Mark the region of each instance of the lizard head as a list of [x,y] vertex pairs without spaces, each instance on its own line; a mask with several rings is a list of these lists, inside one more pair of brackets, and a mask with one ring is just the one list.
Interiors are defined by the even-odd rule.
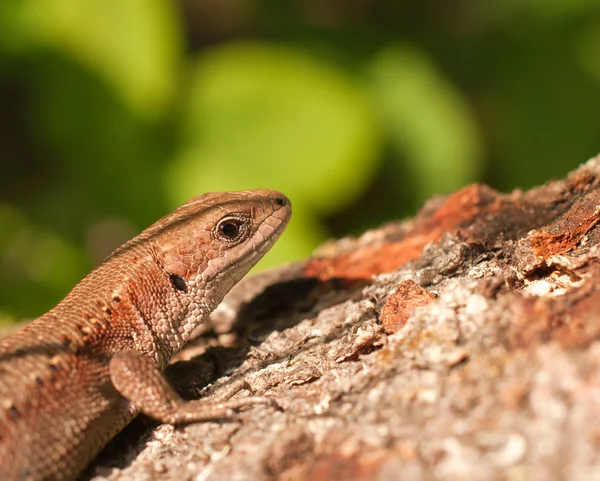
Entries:
[[146,230],[144,234],[153,238],[159,263],[169,277],[174,288],[195,298],[211,304],[207,306],[211,311],[229,290],[255,265],[277,240],[289,222],[291,215],[291,202],[281,193],[270,190],[253,190],[251,191],[208,193],[193,198]]

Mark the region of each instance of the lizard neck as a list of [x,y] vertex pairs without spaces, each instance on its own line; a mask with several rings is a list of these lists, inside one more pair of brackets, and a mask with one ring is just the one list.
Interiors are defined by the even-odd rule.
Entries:
[[185,293],[175,287],[169,275],[157,260],[155,250],[149,245],[136,245],[129,249],[122,249],[89,274],[61,303],[44,316],[48,323],[50,318],[57,328],[56,334],[69,337],[75,345],[87,345],[91,350],[110,355],[118,351],[133,350],[148,354],[163,370],[174,355],[185,346],[195,328],[205,321],[228,289],[210,289],[204,281],[191,283]]
[[204,322],[216,304],[204,296],[195,296],[176,290],[167,272],[157,263],[152,249],[144,246],[137,246],[112,256],[99,268],[93,271],[69,293],[65,299],[43,317],[55,323],[57,336],[68,336],[77,345],[84,344],[94,351],[110,355],[118,351],[133,350],[145,353],[155,360],[160,367],[164,368],[172,357],[186,344],[195,328]]
[[208,299],[201,296],[197,297],[180,291],[175,288],[169,276],[156,262],[150,261],[139,266],[134,275],[127,278],[122,288],[121,305],[119,311],[122,316],[122,321],[132,326],[135,349],[147,354],[155,360],[160,367],[164,369],[173,355],[180,351],[189,340],[195,328],[205,321],[216,305]]
[[168,305],[158,308],[151,313],[140,312],[138,319],[138,332],[146,330],[149,335],[140,346],[141,350],[153,357],[159,366],[164,369],[172,357],[186,345],[195,329],[207,319],[213,308],[202,301],[197,302],[175,297],[171,297]]
[[169,273],[163,268],[158,253],[151,247],[131,275],[126,276],[121,290],[124,294],[121,298],[124,307],[121,311],[129,324],[134,324],[135,341],[136,349],[147,354],[154,359],[161,368],[165,368],[171,358],[185,346],[195,329],[207,320],[210,314],[220,302],[234,281],[229,275],[215,287],[215,283],[208,282],[201,276],[187,283],[186,289],[181,290],[176,287]]

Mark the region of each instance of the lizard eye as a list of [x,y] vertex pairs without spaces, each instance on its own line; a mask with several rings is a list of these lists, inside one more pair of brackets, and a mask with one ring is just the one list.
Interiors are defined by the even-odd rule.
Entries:
[[232,240],[236,238],[239,234],[240,227],[239,223],[232,221],[228,221],[220,224],[219,229],[219,233],[223,236],[227,238]]
[[216,236],[222,240],[229,242],[235,242],[240,240],[244,236],[248,229],[248,220],[243,218],[233,217],[226,217],[217,224],[215,232]]

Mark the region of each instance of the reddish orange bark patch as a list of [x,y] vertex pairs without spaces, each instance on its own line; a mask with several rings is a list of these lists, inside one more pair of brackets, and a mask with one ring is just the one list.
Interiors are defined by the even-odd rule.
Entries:
[[392,241],[381,241],[374,245],[361,246],[351,252],[346,251],[332,257],[311,258],[306,267],[306,275],[324,280],[335,278],[371,279],[375,275],[394,271],[410,260],[418,258],[426,245],[431,242],[437,242],[444,233],[456,230],[461,225],[478,216],[485,207],[491,204],[499,197],[497,192],[484,185],[474,184],[463,189],[448,197],[445,203],[430,216],[422,219],[416,223],[415,228],[401,239]]
[[541,259],[545,259],[553,255],[561,254],[572,250],[586,233],[600,220],[600,191],[593,190],[586,195],[578,199],[569,210],[557,219],[557,221],[539,230],[532,231],[529,236],[529,240],[535,254]]
[[316,481],[345,480],[354,480],[358,481],[375,479],[377,474],[386,460],[392,458],[392,454],[383,450],[374,450],[364,449],[363,451],[352,453],[338,452],[324,455],[312,463],[305,465],[306,469],[302,476],[294,479]]
[[381,311],[381,321],[385,331],[389,334],[396,332],[405,325],[413,310],[417,307],[429,304],[436,297],[410,279],[399,284],[395,292],[387,298],[386,302]]

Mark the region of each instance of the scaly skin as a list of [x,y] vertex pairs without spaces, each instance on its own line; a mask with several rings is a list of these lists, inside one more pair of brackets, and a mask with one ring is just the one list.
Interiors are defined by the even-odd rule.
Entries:
[[166,216],[118,249],[86,277],[54,308],[19,331],[0,342],[0,480],[74,479],[105,444],[141,411],[163,422],[189,422],[230,415],[230,409],[252,403],[253,398],[216,405],[195,401],[184,403],[169,386],[161,374],[170,358],[184,346],[194,328],[203,322],[224,296],[273,245],[289,221],[291,209],[288,199],[274,190],[202,194]]

